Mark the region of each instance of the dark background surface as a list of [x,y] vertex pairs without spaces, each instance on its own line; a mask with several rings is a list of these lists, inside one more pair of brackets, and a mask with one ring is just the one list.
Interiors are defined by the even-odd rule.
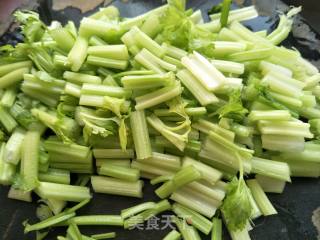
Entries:
[[[250,233],[252,240],[267,240],[271,239],[284,240],[308,240],[317,239],[317,231],[311,220],[312,212],[320,206],[320,179],[293,178],[292,184],[287,184],[283,194],[268,194],[279,214],[275,216],[262,217],[254,221],[255,227]],[[318,61],[320,57],[319,51],[319,35],[315,32],[320,31],[320,6],[317,0],[294,0],[285,2],[290,5],[303,5],[302,18],[297,19],[292,33],[285,42],[286,46],[295,46],[302,52],[303,56],[311,60],[319,67]],[[29,218],[31,223],[37,221],[35,214],[37,204],[11,200],[6,197],[8,191],[8,187],[0,187],[0,239],[8,240],[35,239],[33,234],[24,235],[22,222]],[[154,188],[146,182],[143,199],[138,199],[100,194],[94,194],[93,201],[78,212],[79,215],[90,214],[119,214],[120,210],[148,200],[159,201],[153,192]],[[165,216],[159,216],[159,229],[143,230],[136,230],[126,231],[121,228],[105,227],[81,227],[81,231],[85,234],[94,234],[100,232],[116,231],[119,239],[157,240],[162,238],[171,228],[161,229],[164,225],[161,221],[165,221]],[[276,11],[286,7],[283,3],[279,2],[256,0],[260,12],[266,16],[247,22],[248,26],[255,30],[260,30],[265,28],[272,29],[277,20]],[[83,17],[79,9],[69,7],[62,11],[51,11],[52,1],[40,1],[39,11],[43,20],[48,23],[52,20],[57,20],[65,23],[69,18],[77,22]],[[139,14],[162,4],[162,1],[148,0],[134,0],[127,3],[120,1],[112,1],[115,6],[119,7],[122,16],[130,17]],[[220,1],[204,0],[188,1],[188,6],[196,9],[201,8],[204,15],[210,7]],[[57,234],[65,235],[65,228],[60,228],[51,232],[46,239],[56,239]],[[7,34],[0,39],[0,43],[7,42],[9,38],[16,38],[11,34]],[[202,235],[202,239],[211,239],[209,238]],[[244,1],[245,6],[251,1]],[[224,239],[229,239],[226,232]],[[92,14],[92,10],[84,15]],[[163,213],[167,215],[171,213]]]

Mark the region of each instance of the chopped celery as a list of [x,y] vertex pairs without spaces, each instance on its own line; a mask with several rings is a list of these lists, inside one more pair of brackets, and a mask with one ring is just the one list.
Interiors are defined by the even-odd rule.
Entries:
[[100,175],[104,175],[120,179],[132,182],[136,182],[139,179],[140,175],[139,170],[125,167],[119,166],[112,164],[107,163],[103,163],[98,171],[98,172]]
[[286,183],[286,181],[277,179],[272,177],[261,175],[263,174],[257,174],[255,177],[255,178],[263,190],[264,192],[273,193],[282,193],[284,190]]
[[162,239],[165,240],[179,240],[181,239],[181,235],[178,231],[174,230],[172,230]]

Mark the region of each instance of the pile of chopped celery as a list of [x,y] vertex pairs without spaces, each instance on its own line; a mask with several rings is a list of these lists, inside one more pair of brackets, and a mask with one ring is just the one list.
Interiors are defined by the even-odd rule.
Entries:
[[[203,235],[212,235],[212,240],[222,240],[222,221],[234,240],[248,240],[253,219],[278,213],[265,193],[282,193],[287,182],[291,183],[291,177],[320,177],[320,74],[314,66],[303,58],[297,50],[278,46],[290,33],[293,21],[300,8],[293,8],[281,15],[278,25],[272,32],[263,31],[253,32],[239,22],[259,16],[253,6],[230,11],[231,0],[227,0],[213,9],[218,11],[210,15],[211,21],[204,23],[200,10],[186,9],[184,0],[168,0],[167,4],[134,18],[121,18],[118,9],[112,6],[100,9],[97,13],[83,18],[78,29],[71,20],[64,26],[54,21],[47,27],[35,12],[19,11],[14,14],[24,36],[24,42],[13,46],[6,45],[0,48],[0,184],[11,186],[7,197],[30,202],[32,191],[42,199],[37,212],[40,222],[32,224],[25,222],[25,233],[37,230],[37,239],[42,239],[52,227],[67,226],[66,237],[58,236],[59,240],[102,239],[116,237],[114,232],[84,236],[79,229],[83,225],[117,226],[129,229],[165,211],[171,210],[173,223],[177,226],[163,239],[170,240],[178,239],[197,240]],[[94,192],[142,198],[145,179],[157,186],[155,193],[159,198],[159,202],[146,202],[123,210],[117,215],[96,215],[80,216],[75,213],[93,197],[87,185],[90,181]],[[79,202],[71,208],[68,202]]]

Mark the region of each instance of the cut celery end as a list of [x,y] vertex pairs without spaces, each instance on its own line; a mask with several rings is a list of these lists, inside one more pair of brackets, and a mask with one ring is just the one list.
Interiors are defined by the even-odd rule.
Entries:
[[70,51],[68,55],[68,62],[70,62],[72,72],[73,71],[78,71],[81,67],[87,55],[88,40],[87,42],[86,38],[80,36],[76,39],[75,43]]
[[255,179],[251,179],[246,181],[247,185],[249,188],[256,202],[264,216],[267,216],[277,214],[277,212],[267,197],[263,190],[259,184]]
[[92,65],[97,66],[109,68],[122,70],[126,69],[128,65],[128,61],[126,60],[118,60],[109,58],[105,58],[89,55],[87,59],[87,63]]
[[95,192],[116,195],[120,195],[124,196],[142,198],[143,193],[142,192],[143,185],[143,181],[140,180],[135,182],[130,182],[118,179],[111,178],[107,177],[96,176],[92,176],[91,179],[92,186]]
[[116,178],[119,179],[125,180],[126,181],[135,182],[140,178],[140,174],[139,170],[131,168],[123,167],[121,166],[108,163],[103,163],[98,170],[99,175],[103,175]]
[[84,83],[101,84],[102,81],[100,77],[87,74],[82,73],[78,73],[67,71],[66,70],[63,74],[63,78],[72,83],[76,84],[81,85]]
[[17,189],[11,186],[11,187],[8,193],[8,198],[27,202],[32,202],[31,191],[27,192],[23,190],[19,189]]
[[128,60],[129,58],[128,50],[127,49],[126,45],[122,45],[118,44],[120,45],[110,45],[98,46],[94,46],[88,47],[88,49],[87,53],[94,56],[112,59],[119,60]]
[[70,172],[66,170],[60,169],[49,168],[47,172],[45,173],[39,173],[38,176],[39,180],[43,182],[48,182],[64,184],[70,184]]
[[277,110],[263,111],[253,110],[253,112],[252,110],[248,116],[248,119],[251,121],[265,120],[274,121],[287,121],[291,119],[291,115],[289,111],[287,110]]
[[9,72],[10,73],[5,74],[4,76],[0,77],[0,89],[7,88],[19,83],[20,82],[23,80],[23,75],[29,72],[29,67],[22,67],[24,68],[19,68]]
[[256,179],[263,190],[264,192],[271,193],[279,193],[279,194],[283,192],[286,184],[286,181],[277,179],[272,177],[266,176],[259,174],[258,173],[255,177],[255,179]]
[[222,240],[222,220],[216,217],[215,216],[212,220],[212,225],[211,240]]
[[238,74],[240,75],[244,73],[244,64],[239,63],[235,62],[228,61],[222,60],[212,60],[211,63],[220,71],[227,73]]
[[320,145],[316,143],[308,142],[307,141],[304,145],[304,149],[303,149],[300,151],[296,150],[295,152],[291,152],[285,153],[286,152],[280,153],[279,158],[282,159],[290,161],[296,161],[311,162],[320,163],[320,158],[319,160],[318,154],[320,149]]
[[16,128],[10,137],[5,147],[5,154],[4,158],[6,162],[16,165],[19,163],[21,156],[21,151],[25,135],[25,131],[21,128]]
[[155,208],[156,207],[156,203],[152,202],[145,202],[140,204],[139,204],[135,206],[125,209],[121,210],[121,217],[124,219],[128,218],[146,210]]
[[110,86],[97,84],[87,83],[82,84],[81,93],[83,95],[90,95],[105,96],[121,98],[127,98],[131,96],[131,91],[118,86]]
[[287,152],[298,152],[303,150],[305,144],[304,137],[298,136],[275,135],[270,135],[265,134],[261,135],[262,143],[262,147],[265,149],[276,151]]
[[177,171],[163,167],[161,167],[146,163],[148,162],[146,161],[143,162],[139,161],[132,161],[131,166],[132,168],[139,169],[141,172],[141,176],[148,178],[154,178],[155,176],[168,175],[172,175]]

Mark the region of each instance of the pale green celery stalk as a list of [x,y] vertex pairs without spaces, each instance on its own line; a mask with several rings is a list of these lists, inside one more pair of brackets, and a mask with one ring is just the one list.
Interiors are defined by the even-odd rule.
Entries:
[[97,234],[91,235],[91,238],[98,240],[103,239],[107,239],[114,238],[116,237],[116,233],[114,232],[109,232],[107,233]]
[[75,240],[82,240],[82,236],[80,231],[77,225],[73,222],[71,222],[67,230],[67,235],[66,235],[68,239]]
[[27,202],[32,202],[31,191],[27,192],[23,190],[15,188],[12,186],[11,186],[9,191],[8,194],[8,198]]
[[212,228],[212,223],[207,219],[200,214],[184,206],[177,203],[174,203],[172,206],[172,210],[176,215],[185,220],[197,229],[207,235],[209,234]]
[[31,68],[32,64],[32,62],[30,61],[20,61],[22,62],[18,62],[6,64],[0,66],[0,77],[1,77],[7,74],[12,72],[17,69],[28,68],[28,69]]
[[262,31],[258,31],[254,32],[255,34],[261,37],[266,37],[267,35],[267,30],[260,30]]
[[250,190],[259,208],[264,216],[272,215],[277,213],[276,209],[274,208],[269,200],[261,187],[257,181],[258,180],[252,179],[248,180],[247,179],[246,183]]
[[259,157],[253,157],[251,161],[252,161],[252,168],[251,172],[269,177],[278,179],[284,181],[291,182],[290,175],[290,170],[289,165],[283,162],[275,161],[267,159],[257,158]]
[[201,240],[201,239],[196,229],[192,226],[188,225],[186,220],[184,219],[179,219],[178,217],[174,216],[172,216],[171,219],[171,221],[175,223],[182,236],[183,239],[188,240]]
[[50,182],[64,184],[70,184],[70,172],[66,170],[60,169],[49,168],[47,172],[45,173],[39,173],[38,176],[39,180],[43,182]]
[[0,184],[4,185],[8,185],[12,183],[13,178],[16,172],[16,166],[10,163],[7,163],[5,160],[5,143],[1,143],[0,150]]
[[123,220],[120,215],[88,215],[86,216],[76,216],[70,219],[63,223],[61,224],[64,225],[69,225],[70,223],[74,223],[80,226],[123,226]]
[[170,56],[171,57],[176,59],[181,60],[182,57],[187,56],[188,53],[185,51],[181,49],[174,46],[170,45],[166,43],[163,43],[162,46],[163,49],[165,49],[166,55]]
[[302,89],[304,88],[305,84],[302,82],[289,77],[280,73],[274,72],[270,72],[261,80],[261,84],[269,87],[272,91],[285,95],[293,97],[298,97],[302,95]]
[[143,58],[150,62],[151,62],[156,65],[160,66],[164,71],[176,71],[176,66],[169,63],[165,61],[159,57],[154,55],[153,53],[146,49],[142,49],[139,53],[141,56]]
[[244,64],[239,63],[235,62],[228,61],[222,60],[211,60],[211,62],[219,71],[227,73],[238,74],[243,74],[244,72]]
[[218,41],[227,42],[244,42],[245,44],[249,44],[249,42],[245,42],[245,40],[241,37],[229,29],[227,28],[222,28],[218,34],[217,39]]
[[155,61],[154,63],[154,59],[147,58],[142,52],[142,51],[137,50],[139,51],[135,54],[134,60],[139,64],[145,68],[154,72],[155,73],[159,74],[163,74],[167,71],[164,71]]
[[251,240],[248,229],[246,228],[245,228],[242,230],[235,231],[228,229],[228,231],[230,235],[232,240]]
[[214,217],[212,220],[212,225],[211,240],[222,240],[222,220],[220,218]]
[[125,151],[120,150],[122,149],[101,149],[95,148],[97,149],[93,149],[93,154],[95,158],[100,158],[113,159],[121,159],[134,158],[134,152],[132,149],[128,149]]
[[194,53],[188,57],[184,57],[181,59],[181,63],[193,74],[208,91],[213,91],[225,84],[226,80],[226,79],[222,73],[218,70],[204,57],[198,53],[194,51]]
[[251,209],[251,214],[250,219],[252,220],[256,219],[261,216],[262,216],[262,214],[251,192],[252,191],[248,191],[248,199],[250,203],[252,210]]
[[1,105],[5,107],[10,109],[13,105],[17,96],[18,92],[17,93],[17,89],[16,87],[12,87],[7,89],[6,89],[2,97],[1,98]]
[[152,165],[156,167],[163,168],[174,171],[176,171],[180,170],[181,166],[180,158],[176,156],[173,155],[160,153],[156,152],[152,152],[152,156],[150,158],[143,160],[138,160],[139,162],[148,164]]
[[215,41],[213,42],[214,46],[214,50],[213,51],[215,56],[224,56],[228,55],[242,52],[246,50],[248,46],[247,45],[247,44],[243,42],[225,41]]
[[175,78],[173,73],[170,72],[165,74],[160,74],[142,75],[144,76],[138,75],[125,76],[121,78],[121,82],[123,85],[125,89],[133,89],[131,90],[140,89],[152,89],[150,88],[165,86],[174,83]]
[[226,78],[227,82],[226,83],[217,89],[215,91],[216,94],[223,94],[221,95],[229,94],[233,91],[237,90],[241,90],[243,88],[242,79],[240,78],[228,77]]
[[6,131],[10,133],[17,127],[18,123],[16,121],[9,113],[4,107],[0,106],[0,121],[3,126],[6,130]]
[[191,73],[191,72],[185,69],[181,70],[177,73],[177,77],[180,79],[183,84],[193,95],[200,103],[203,107],[209,104],[215,103],[219,101],[217,97],[211,92],[206,89]]
[[228,56],[228,60],[238,62],[255,61],[268,58],[272,53],[273,52],[273,48],[272,47],[268,47],[266,48],[262,48],[250,50],[245,51],[231,54]]
[[262,72],[263,75],[265,75],[269,73],[270,72],[278,72],[285,75],[289,77],[292,77],[293,74],[291,70],[287,68],[280,65],[275,64],[268,61],[261,61],[259,67],[259,68]]
[[97,73],[105,77],[110,76],[108,75],[113,75],[114,73],[114,72],[108,69],[101,67],[100,66],[97,70]]
[[144,75],[149,75],[156,74],[151,70],[131,70],[127,71],[123,71],[119,73],[113,74],[112,77],[116,79],[120,79],[121,77],[133,75],[133,76]]
[[287,152],[280,153],[279,157],[282,159],[286,160],[295,161],[300,161],[311,162],[320,163],[320,161],[317,155],[320,150],[320,145],[316,143],[311,142],[307,142],[304,144],[304,148],[302,151],[296,152]]
[[290,152],[303,151],[305,143],[304,138],[303,136],[297,136],[277,135],[263,134],[262,136],[261,134],[262,143],[262,147],[269,150],[277,151]]
[[135,108],[137,110],[141,110],[152,107],[161,103],[169,100],[181,94],[182,90],[182,86],[178,83],[176,83],[172,86],[164,87],[160,89],[135,98],[136,103]]
[[158,57],[163,57],[165,54],[165,50],[156,42],[143,32],[138,28],[137,27],[133,27],[130,31],[132,31],[134,40],[139,44],[141,48],[145,48]]
[[97,36],[94,35],[90,37],[89,40],[89,45],[92,46],[100,46],[107,45],[107,44],[104,40]]
[[299,114],[304,117],[308,119],[315,119],[320,118],[320,109],[318,108],[302,108],[299,110]]
[[82,73],[78,73],[67,71],[66,70],[63,74],[63,78],[72,83],[76,84],[81,85],[84,83],[101,84],[102,81],[100,77],[87,74]]
[[157,185],[155,184],[161,183],[172,180],[173,176],[174,175],[163,175],[161,176],[155,177],[151,179],[150,184],[153,185]]
[[87,55],[88,42],[87,39],[81,36],[78,36],[73,46],[68,55],[68,62],[70,62],[71,66],[71,70],[75,72],[79,70],[84,62]]
[[149,136],[147,123],[146,121],[145,112],[142,110],[138,111],[136,111],[131,113],[130,119],[130,123],[132,132],[137,159],[146,159],[151,157],[152,156],[152,152],[150,140]]
[[227,129],[221,127],[217,124],[211,122],[207,120],[201,119],[198,120],[198,121],[192,124],[192,127],[198,130],[203,133],[207,134],[211,131],[215,132],[225,138],[231,141],[234,141],[235,135],[235,133]]
[[[204,107],[193,107],[189,108],[185,108],[185,111],[187,115],[192,116],[201,116],[206,114],[207,112],[206,108]],[[164,117],[175,116],[176,114],[172,112],[171,113],[169,109],[155,109],[154,112],[155,115],[160,117]],[[195,140],[197,140],[196,138]]]
[[282,193],[284,190],[286,183],[286,181],[277,179],[272,177],[266,176],[261,174],[257,174],[255,177],[255,178],[263,190],[264,192],[273,193]]
[[101,167],[101,165],[105,163],[106,164],[110,164],[119,166],[123,167],[130,168],[131,163],[130,159],[109,159],[99,158],[97,159],[96,160],[96,166],[97,168]]
[[80,98],[81,92],[81,87],[79,85],[67,82],[64,89],[64,93],[75,97]]
[[161,240],[179,240],[181,239],[181,235],[178,231],[174,230],[172,230]]
[[16,128],[13,132],[6,144],[5,149],[5,153],[4,158],[7,163],[10,163],[16,165],[19,163],[21,156],[21,151],[26,131],[21,128]]
[[[319,88],[318,85],[320,81],[320,74],[318,73],[316,74],[311,76],[304,80],[305,84],[305,85],[304,89],[307,90],[312,90],[312,93],[317,96],[318,95],[314,93],[317,91],[317,90],[316,89]],[[315,90],[316,90],[315,92],[314,90]]]
[[174,58],[166,55],[167,56],[162,57],[164,58],[162,59],[170,64],[175,65],[177,69],[179,69],[183,68],[183,66],[180,61],[180,60]]
[[66,163],[52,162],[54,163],[50,163],[50,167],[55,168],[68,170],[73,173],[85,173],[90,174],[94,173],[92,164],[88,164],[74,163]]
[[62,50],[68,52],[71,50],[75,42],[75,40],[72,35],[67,29],[60,27],[48,31],[51,36]]
[[23,190],[27,191],[31,191],[39,185],[38,180],[38,165],[39,155],[40,139],[41,133],[37,130],[30,130],[25,134],[21,148],[21,168],[20,173],[23,181],[22,186]]
[[155,192],[161,199],[168,197],[171,193],[185,185],[189,183],[199,179],[202,177],[200,172],[194,167],[191,165],[184,168],[177,172],[171,180],[165,183],[157,189],[156,188]]
[[[255,6],[250,6],[248,7],[243,7],[238,9],[232,10],[229,11],[229,17],[231,18],[237,16],[246,16],[250,14],[253,16],[250,18],[254,18],[258,16],[258,14],[255,8]],[[221,15],[220,11],[219,13],[215,13],[210,15],[210,18],[211,20],[215,20],[220,19]],[[243,20],[245,20],[244,18]]]
[[292,177],[312,177],[316,178],[320,176],[320,164],[315,162],[298,161],[294,161],[278,159],[276,160],[287,162],[290,168]]
[[47,105],[51,107],[56,107],[57,103],[58,105],[58,101],[55,97],[49,96],[48,96],[44,93],[39,92],[39,90],[35,90],[26,88],[24,88],[24,85],[22,85],[21,90],[27,95],[42,102]]
[[[298,110],[303,109],[305,108],[301,108],[302,106],[302,102],[299,98],[295,97],[291,97],[281,94],[271,91],[269,91],[269,94],[277,101],[278,101],[289,108],[294,109],[298,109]],[[308,108],[306,109],[310,109],[312,108]]]
[[56,215],[62,212],[62,211],[65,207],[67,203],[68,202],[60,200],[52,199],[43,200],[45,201],[45,202],[54,214]]
[[126,181],[135,182],[139,179],[140,175],[140,171],[136,169],[124,167],[108,163],[103,163],[99,169],[98,170],[99,175],[103,175],[116,178],[119,179],[125,180]]
[[317,103],[316,101],[316,97],[315,96],[310,94],[306,94],[306,92],[304,92],[304,93],[300,98],[300,99],[302,102],[303,107],[310,108],[316,107]]
[[183,168],[191,165],[192,166],[200,172],[202,176],[200,177],[203,179],[211,183],[215,183],[217,181],[221,179],[222,175],[223,174],[219,171],[213,168],[191,158],[186,156],[186,157],[183,158],[182,162],[183,162],[182,166]]
[[40,196],[47,199],[54,198],[52,199],[67,201],[80,202],[84,200],[92,198],[91,197],[91,196],[89,188],[80,186],[75,186],[64,184],[53,183],[45,182],[39,182],[39,186],[36,189]]
[[200,9],[198,9],[198,10],[192,13],[189,17],[190,20],[195,24],[203,24],[204,22],[203,17],[202,19],[202,14]]
[[120,85],[114,80],[114,78],[110,75],[109,75],[102,81],[102,85],[111,86],[116,86],[116,87]]
[[260,120],[258,123],[258,128],[262,135],[276,135],[297,136],[308,138],[313,138],[313,134],[310,131],[310,124],[302,122],[303,121],[278,121]]
[[118,86],[110,86],[95,84],[88,83],[84,83],[81,90],[81,95],[86,95],[86,94],[90,95],[103,96],[107,96],[121,98],[126,98],[130,97],[131,93],[131,91]]
[[162,28],[160,21],[160,17],[157,15],[149,15],[143,23],[141,27],[140,28],[142,32],[143,32],[151,38],[153,39],[161,30]]
[[117,20],[119,17],[120,13],[118,9],[114,6],[107,6],[109,7],[105,7],[99,8],[99,11],[94,13],[95,14],[90,15],[89,18],[96,19],[102,19],[107,21],[108,20]]
[[126,60],[119,60],[107,58],[99,57],[91,55],[89,55],[87,59],[87,63],[92,65],[104,67],[109,68],[117,69],[122,70],[126,69],[128,65],[128,61]]
[[88,55],[91,55],[99,57],[112,59],[119,60],[127,60],[130,58],[129,57],[128,51],[126,45],[122,44],[118,44],[120,45],[114,45],[94,46],[90,46],[87,51]]
[[71,144],[65,145],[62,141],[52,140],[49,139],[45,141],[45,149],[49,152],[50,160],[51,161],[60,161],[57,159],[53,158],[53,156],[57,156],[58,158],[63,159],[59,162],[66,163],[66,162],[77,163],[89,164],[92,162],[91,155],[91,151],[89,147],[83,146],[76,144]]
[[128,218],[146,210],[155,208],[156,207],[156,203],[152,202],[145,202],[140,204],[139,204],[135,206],[125,209],[121,210],[121,217],[124,219]]
[[214,185],[204,180],[198,180],[200,181],[195,181],[190,183],[183,187],[187,190],[195,191],[200,195],[198,196],[203,196],[213,200],[222,201],[224,198],[226,194],[226,191],[227,190],[218,188],[217,184],[218,182],[215,184]]
[[287,110],[274,110],[264,111],[252,110],[248,116],[248,120],[251,121],[265,120],[272,121],[288,121],[291,119],[291,115],[289,111]]
[[132,168],[139,169],[141,173],[141,176],[143,176],[142,173],[147,174],[153,177],[157,176],[166,175],[172,175],[177,171],[163,167],[155,166],[156,165],[148,164],[145,160],[144,162],[136,161],[132,161],[131,166]]
[[29,67],[23,67],[21,68],[20,68],[13,70],[6,74],[1,77],[0,78],[0,89],[7,88],[8,88],[16,84],[17,84],[23,80],[23,75],[29,72]]
[[154,208],[148,209],[140,213],[125,220],[124,221],[124,228],[126,229],[130,229],[136,225],[145,221],[146,221],[152,217],[153,217],[163,212],[171,209],[171,206],[168,200],[163,200],[159,202],[158,202]]

